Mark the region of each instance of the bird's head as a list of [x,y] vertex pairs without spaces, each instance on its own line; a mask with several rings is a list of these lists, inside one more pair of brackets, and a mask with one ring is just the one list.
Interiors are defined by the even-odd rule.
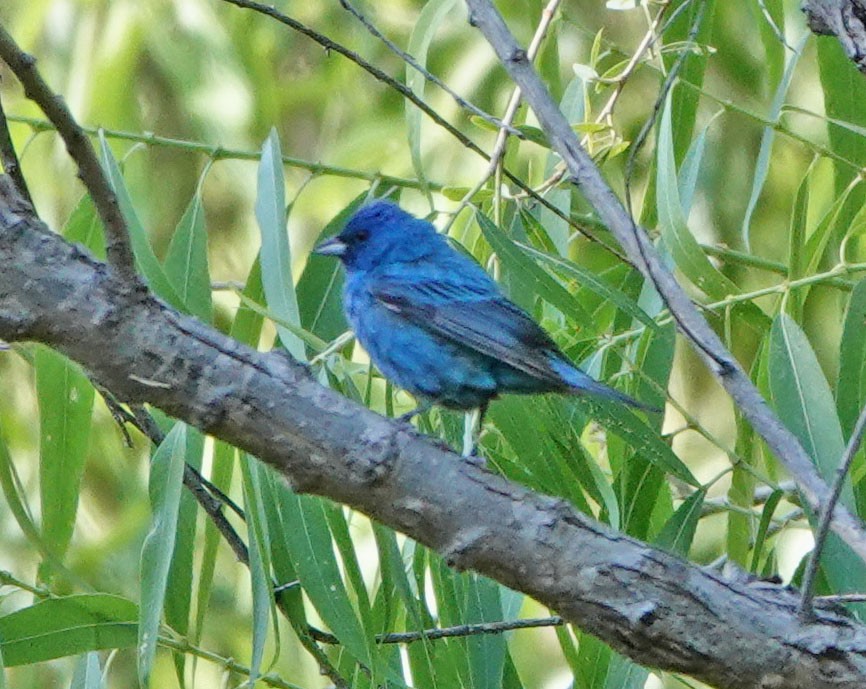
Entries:
[[410,261],[439,246],[443,241],[432,224],[425,220],[418,219],[403,210],[393,202],[385,200],[377,200],[362,207],[352,216],[339,234],[317,245],[313,251],[318,254],[338,257],[349,270],[369,270],[377,266],[393,263]]

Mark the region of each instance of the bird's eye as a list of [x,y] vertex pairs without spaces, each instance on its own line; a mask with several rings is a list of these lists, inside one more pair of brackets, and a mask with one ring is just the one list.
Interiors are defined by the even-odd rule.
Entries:
[[355,234],[355,240],[358,242],[362,242],[368,239],[370,234],[368,230],[364,229],[360,229]]

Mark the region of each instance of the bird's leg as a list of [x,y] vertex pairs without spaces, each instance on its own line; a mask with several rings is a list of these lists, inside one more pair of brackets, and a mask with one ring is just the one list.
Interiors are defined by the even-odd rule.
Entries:
[[480,407],[465,414],[462,457],[467,458],[472,457],[476,457],[478,453],[478,439],[479,439],[484,417],[486,413],[488,405],[485,403]]
[[421,401],[417,407],[397,417],[397,420],[401,422],[408,423],[416,416],[427,411],[431,408],[432,404],[433,403]]

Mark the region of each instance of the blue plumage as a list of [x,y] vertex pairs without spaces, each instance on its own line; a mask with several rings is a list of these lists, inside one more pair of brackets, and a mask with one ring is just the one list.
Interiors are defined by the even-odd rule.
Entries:
[[543,329],[501,293],[497,285],[477,263],[451,248],[430,222],[413,217],[389,201],[378,200],[359,209],[339,235],[317,246],[315,252],[339,257],[345,266],[344,309],[357,337],[379,369],[389,379],[415,396],[422,405],[433,403],[456,409],[486,408],[490,400],[502,393],[548,393],[590,394],[648,410],[643,404],[598,382],[572,364]]

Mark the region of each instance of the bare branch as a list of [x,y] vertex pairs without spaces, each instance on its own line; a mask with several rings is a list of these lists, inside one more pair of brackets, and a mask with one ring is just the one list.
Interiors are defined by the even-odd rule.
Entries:
[[700,568],[597,523],[560,500],[542,496],[465,461],[407,425],[386,419],[319,385],[306,368],[281,352],[259,353],[170,308],[147,291],[131,292],[120,274],[46,228],[20,199],[10,179],[0,176],[0,330],[2,339],[42,341],[82,364],[99,383],[130,404],[148,403],[261,458],[282,474],[297,491],[319,494],[346,504],[440,552],[454,567],[474,569],[530,596],[644,665],[690,674],[723,689],[752,689],[775,686],[791,689],[852,689],[866,685],[866,628],[832,609],[817,609],[815,620],[807,624],[797,616],[799,597],[785,587],[740,576],[733,579]]
[[[479,28],[494,49],[512,79],[522,88],[525,100],[530,104],[553,147],[564,160],[575,183],[619,241],[629,258],[656,287],[681,331],[692,344],[756,430],[795,479],[810,507],[818,512],[829,500],[830,490],[818,474],[810,458],[796,438],[770,409],[748,376],[700,314],[695,306],[664,265],[654,247],[629,214],[580,144],[565,118],[527,59],[525,51],[519,47],[499,14],[488,0],[466,0],[470,10],[470,22]],[[838,503],[833,512],[832,528],[866,561],[866,532],[861,521]]]

